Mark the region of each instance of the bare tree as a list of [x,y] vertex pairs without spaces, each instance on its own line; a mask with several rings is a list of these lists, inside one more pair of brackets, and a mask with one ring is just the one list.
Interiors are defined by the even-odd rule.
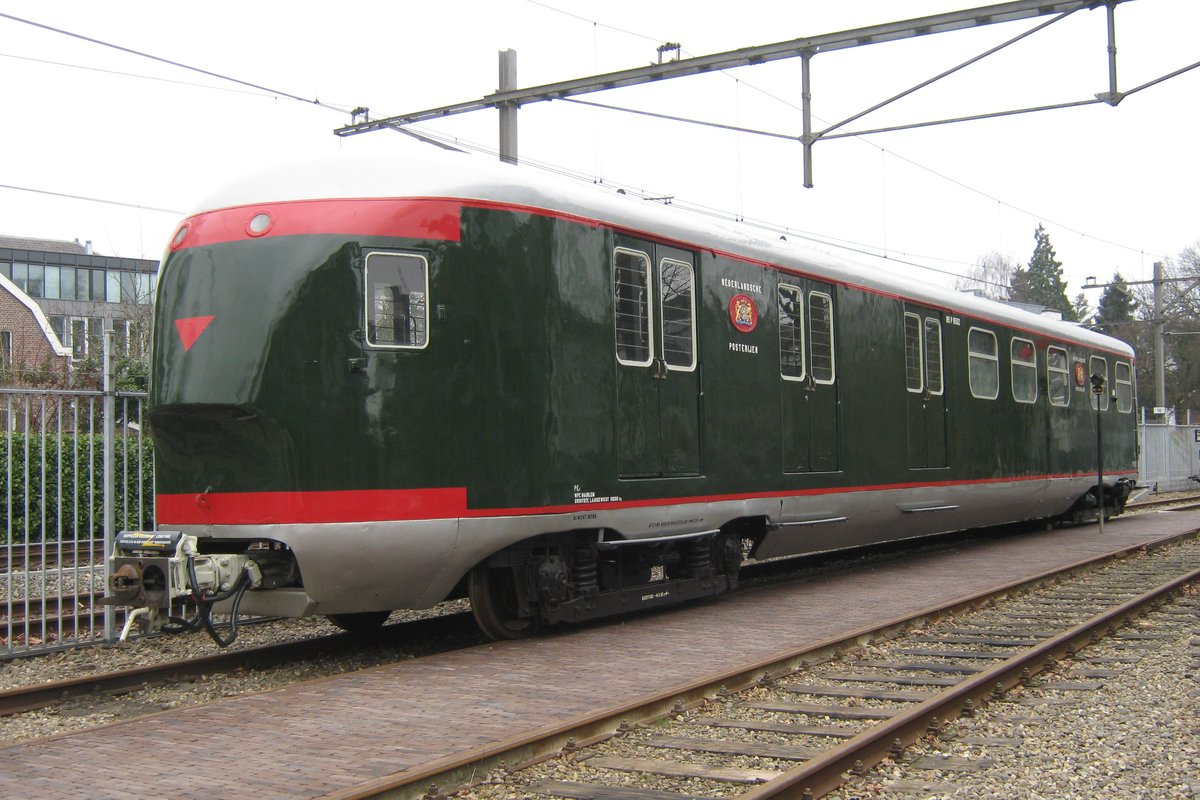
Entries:
[[[1180,409],[1200,410],[1200,242],[1183,249],[1176,259],[1164,259],[1162,273],[1162,313],[1164,332],[1164,358],[1167,405]],[[1138,371],[1139,396],[1145,401],[1154,397],[1152,328],[1153,288],[1149,283],[1132,287],[1132,294],[1137,298],[1138,316],[1145,321],[1138,331],[1139,340],[1133,344],[1139,354]]]
[[1004,301],[1009,299],[1012,278],[1019,267],[1012,257],[995,251],[991,251],[977,259],[976,264],[969,270],[967,275],[957,280],[954,287],[956,290],[974,292],[993,300]]

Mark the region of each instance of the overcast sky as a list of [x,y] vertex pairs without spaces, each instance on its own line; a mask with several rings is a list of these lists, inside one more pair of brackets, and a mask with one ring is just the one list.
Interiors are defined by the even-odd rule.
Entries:
[[[519,85],[535,85],[649,64],[660,42],[678,42],[689,57],[984,5],[987,0],[795,0],[687,1],[445,0],[440,3],[280,0],[207,3],[0,0],[0,12],[267,88],[256,90],[0,16],[0,159],[0,235],[89,240],[100,254],[159,259],[177,221],[222,183],[260,165],[340,152],[420,152],[428,146],[389,130],[340,139],[331,131],[350,122],[349,109],[366,105],[374,118],[476,99],[497,90],[497,51],[518,50]],[[1037,223],[1045,223],[1075,295],[1086,276],[1148,279],[1152,264],[1200,241],[1200,164],[1196,154],[1200,68],[1130,96],[1116,109],[1105,104],[817,143],[814,189],[803,189],[799,143],[649,119],[558,101],[527,106],[520,112],[521,157],[781,227],[820,240],[823,249],[878,265],[881,254],[896,272],[945,285],[954,277],[911,266],[910,262],[960,274],[992,250],[1027,264]],[[1086,9],[937,84],[852,125],[853,130],[1088,99],[1108,89],[1106,14]],[[819,121],[835,123],[1040,24],[1044,18],[821,54],[813,60],[813,110]],[[800,134],[800,63],[797,59],[592,95],[583,99],[783,133]],[[1119,89],[1128,90],[1200,60],[1200,1],[1128,0],[1116,7]],[[421,128],[494,149],[498,116],[491,110],[446,119]]]

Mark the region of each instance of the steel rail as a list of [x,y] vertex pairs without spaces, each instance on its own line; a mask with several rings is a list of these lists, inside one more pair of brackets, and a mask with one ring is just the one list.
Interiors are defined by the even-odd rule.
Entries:
[[739,796],[737,800],[765,800],[777,798],[818,798],[843,785],[846,772],[862,772],[893,754],[900,747],[909,745],[931,730],[970,711],[974,704],[985,704],[990,696],[999,695],[1074,653],[1105,628],[1112,630],[1157,601],[1200,578],[1200,569],[1196,569],[1109,610],[966,680],[905,712],[871,727],[840,745]]
[[1197,536],[1197,530],[1119,549],[972,594],[948,604],[932,606],[800,648],[785,650],[751,663],[715,673],[684,684],[553,725],[549,725],[390,775],[320,796],[320,800],[365,800],[369,798],[414,798],[441,793],[437,787],[457,787],[469,784],[472,778],[502,765],[533,762],[560,752],[602,741],[633,723],[653,721],[680,707],[687,707],[719,695],[734,693],[791,673],[816,656],[904,628],[913,621],[935,619],[969,609],[990,598],[1034,586],[1054,576],[1061,576],[1109,561]]
[[208,656],[168,662],[0,691],[0,717],[42,708],[70,698],[97,692],[111,692],[142,687],[194,676],[220,674],[251,667],[264,668],[312,657],[333,650],[350,652],[368,642],[375,643],[393,637],[430,637],[436,634],[444,635],[448,620],[455,620],[464,625],[470,624],[470,616],[467,612],[386,626],[374,636],[357,638],[347,633],[339,633],[281,643],[218,652]]
[[[80,539],[77,544],[74,540],[62,540],[60,549],[58,541],[47,541],[27,544],[15,541],[8,574],[17,569],[27,570],[30,565],[38,569],[63,566],[63,562],[75,562],[81,557],[94,559],[103,558],[103,540],[93,539]],[[80,567],[87,566],[83,564],[73,564]]]
[[1192,495],[1188,496],[1171,499],[1157,499],[1137,502],[1126,506],[1126,511],[1131,512],[1146,509],[1177,504],[1189,504],[1180,506],[1180,510],[1186,510],[1194,508],[1200,505],[1200,495]]

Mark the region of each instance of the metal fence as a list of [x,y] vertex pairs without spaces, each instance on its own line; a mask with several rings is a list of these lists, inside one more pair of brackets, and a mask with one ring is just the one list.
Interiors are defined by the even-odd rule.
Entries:
[[1185,424],[1156,424],[1143,421],[1139,426],[1139,483],[1160,492],[1200,489],[1200,423],[1191,424],[1190,413]]
[[150,528],[153,523],[153,461],[150,441],[141,434],[145,394],[96,391],[0,388],[0,591],[0,658],[115,640],[116,613],[102,604],[107,577],[105,559],[115,530]]

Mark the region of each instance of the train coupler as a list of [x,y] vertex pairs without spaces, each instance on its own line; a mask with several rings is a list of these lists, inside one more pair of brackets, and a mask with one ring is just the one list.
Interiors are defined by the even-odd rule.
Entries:
[[[246,555],[226,553],[199,554],[197,537],[174,531],[123,531],[117,535],[109,561],[110,571],[105,604],[133,607],[120,639],[125,640],[133,620],[138,618],[143,632],[162,631],[172,633],[205,628],[219,645],[226,646],[236,638],[237,610],[244,592],[262,585],[262,573],[257,563]],[[211,619],[212,607],[223,600],[232,600],[228,637],[221,636]],[[192,618],[171,616],[172,605],[189,603],[196,608]]]

